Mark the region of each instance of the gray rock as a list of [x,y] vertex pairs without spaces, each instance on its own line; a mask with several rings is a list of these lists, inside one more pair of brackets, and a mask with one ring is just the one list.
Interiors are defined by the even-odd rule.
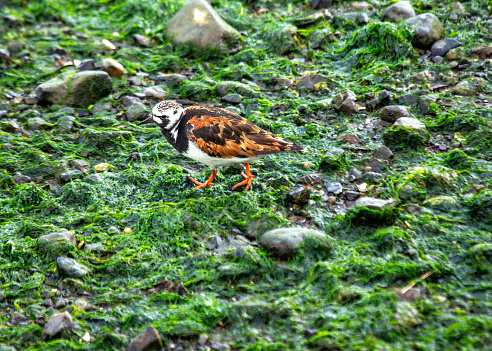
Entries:
[[41,104],[64,104],[72,106],[85,108],[95,103],[101,98],[108,95],[112,89],[111,79],[107,73],[102,71],[86,71],[74,73],[76,71],[72,71],[65,75],[54,79],[40,85],[36,89],[36,96]]
[[454,198],[450,196],[446,196],[442,195],[444,196],[438,196],[427,199],[424,203],[424,206],[430,207],[438,210],[448,212],[448,213],[452,211],[458,210],[459,206],[459,205],[458,201]]
[[418,130],[426,130],[426,128],[424,124],[417,119],[416,118],[404,117],[400,117],[394,124],[394,126],[402,126],[413,129]]
[[40,247],[52,248],[56,248],[67,244],[71,245],[75,247],[76,245],[76,241],[75,232],[71,231],[63,231],[44,235],[38,238],[37,242]]
[[420,289],[414,288],[410,288],[409,290],[404,293],[406,294],[402,294],[398,291],[397,290],[397,294],[400,300],[403,301],[412,303],[415,302],[419,301],[421,298],[421,293]]
[[340,110],[347,114],[357,114],[359,111],[359,109],[353,98],[347,97],[340,106]]
[[112,108],[112,103],[110,102],[98,102],[92,107],[91,112],[94,114],[98,112],[106,112],[111,110]]
[[457,2],[452,2],[450,5],[453,10],[455,14],[460,15],[460,16],[465,15],[466,11],[464,7],[460,2],[456,1]]
[[158,87],[148,87],[150,88],[146,88],[144,91],[145,96],[150,97],[152,97],[158,99],[164,99],[166,96],[166,92],[163,91],[162,88]]
[[240,37],[239,33],[224,21],[220,17],[207,1],[203,0],[192,0],[180,9],[167,23],[166,30],[166,34],[172,39],[175,44],[188,44],[199,49],[216,49],[217,47],[230,46],[236,42]]
[[48,124],[45,119],[44,119],[40,117],[31,117],[33,118],[29,118],[27,125],[27,129],[32,130],[36,130],[45,129],[48,125]]
[[435,94],[427,94],[429,95],[424,95],[419,97],[419,108],[421,112],[421,113],[425,115],[429,113],[429,107],[431,103],[435,103],[438,100],[439,96]]
[[306,89],[311,90],[315,90],[316,88],[316,84],[329,81],[328,80],[328,78],[322,75],[318,74],[309,74],[301,76],[301,77],[297,83],[297,89],[299,90]]
[[243,96],[250,97],[261,97],[261,92],[254,90],[251,86],[239,82],[231,81],[222,81],[217,85],[216,90],[219,96],[223,97],[229,94],[233,94],[235,93]]
[[57,123],[57,127],[59,132],[68,132],[72,131],[74,125],[74,121],[76,121],[76,117],[72,116],[61,116]]
[[393,123],[401,117],[410,117],[411,115],[408,110],[406,106],[396,105],[391,105],[383,107],[380,111],[380,118],[385,121],[392,123]]
[[222,97],[221,100],[227,102],[237,104],[241,103],[242,99],[240,95],[236,94],[229,94]]
[[441,23],[437,17],[433,14],[429,13],[425,13],[406,20],[406,24],[414,28],[415,30],[415,34],[413,40],[413,45],[418,48],[423,50],[430,49],[434,42],[440,39],[444,36],[444,29]]
[[73,159],[68,162],[68,164],[69,166],[78,170],[85,173],[85,171],[86,173],[91,166],[91,164],[90,163],[84,160],[80,159]]
[[92,174],[88,176],[84,179],[84,182],[91,184],[98,184],[103,182],[104,180],[104,179],[101,175],[97,174]]
[[83,175],[81,171],[79,170],[70,170],[66,172],[65,172],[60,175],[60,180],[65,183],[69,182],[74,179],[78,179],[82,178]]
[[66,312],[56,314],[47,322],[44,328],[42,336],[43,340],[56,336],[59,334],[63,334],[64,332],[68,332],[72,331],[74,327],[74,323],[72,318],[70,314]]
[[324,186],[327,192],[330,193],[331,193],[336,196],[342,193],[343,189],[342,185],[340,183],[333,180],[328,177],[326,177],[324,181]]
[[439,64],[443,61],[443,57],[441,56],[433,56],[432,58],[432,62],[437,63],[435,64]]
[[157,351],[163,350],[163,342],[161,337],[156,328],[149,324],[143,331],[138,334],[135,338],[127,347],[124,351],[148,351],[159,350]]
[[411,4],[407,1],[399,1],[399,2],[388,7],[384,13],[383,16],[384,19],[395,23],[398,23],[404,20],[411,18],[415,16],[415,12]]
[[129,79],[128,77],[128,81],[131,85],[138,86],[142,86],[143,84],[142,80],[138,77],[130,77]]
[[68,305],[68,301],[65,299],[61,298],[57,300],[55,304],[55,308],[57,309],[61,309],[67,306]]
[[83,61],[76,67],[76,70],[81,71],[95,70],[95,61],[92,59],[88,59]]
[[485,84],[483,78],[473,78],[471,79],[467,79],[462,81],[457,84],[452,88],[451,93],[455,95],[466,96],[473,96],[482,91]]
[[367,13],[363,12],[365,13],[362,13],[358,16],[357,21],[359,25],[364,25],[369,23],[370,21],[370,19]]
[[57,264],[58,270],[61,275],[76,278],[82,278],[86,276],[90,271],[88,267],[79,263],[75,260],[70,258],[58,257],[57,260]]
[[142,100],[140,98],[133,96],[125,96],[122,100],[122,104],[125,106],[130,106],[135,103],[138,102],[142,103]]
[[398,97],[398,99],[397,99],[399,103],[404,103],[407,105],[412,105],[416,103],[419,97],[417,93],[408,93]]
[[361,206],[363,206],[373,210],[381,210],[386,207],[393,207],[396,203],[397,202],[392,199],[385,200],[376,198],[368,197],[361,197],[356,201],[355,205],[356,207]]
[[351,172],[350,173],[351,177],[352,176],[356,179],[360,179],[362,177],[362,173],[358,170],[356,168],[352,168]]
[[120,234],[121,232],[117,227],[113,226],[109,227],[107,231],[109,232],[107,233],[114,234]]
[[160,74],[156,76],[155,80],[157,84],[161,84],[163,83],[169,85],[173,85],[183,83],[181,82],[185,81],[189,79],[184,75],[178,74]]
[[270,216],[266,213],[263,213],[260,217],[249,221],[247,227],[246,233],[248,237],[255,239],[259,236],[266,231],[279,226],[280,222],[276,217]]
[[291,188],[289,192],[289,198],[293,203],[304,205],[302,204],[307,204],[310,198],[311,192],[310,188],[309,187],[302,184],[297,184]]
[[439,56],[444,57],[447,53],[450,50],[454,48],[462,45],[461,43],[454,39],[450,38],[444,38],[446,39],[438,40],[433,44],[431,48],[431,52],[433,56]]
[[370,184],[379,184],[383,181],[384,177],[381,173],[373,172],[368,172],[363,175],[363,180]]
[[328,247],[328,236],[322,232],[306,228],[282,228],[269,231],[262,235],[260,241],[261,245],[275,254],[281,257],[286,257],[294,255],[298,252],[301,246],[308,237],[311,236],[318,239]]
[[9,121],[3,128],[4,131],[7,132],[11,133],[14,132],[19,129],[19,124],[15,121]]
[[23,98],[23,100],[24,104],[29,105],[34,105],[38,103],[38,100],[35,95],[32,95],[32,93]]
[[347,191],[346,193],[346,197],[348,201],[353,201],[360,197],[360,192],[356,191]]
[[128,108],[125,114],[126,116],[127,121],[131,122],[140,121],[144,120],[149,114],[149,112],[147,106],[141,102],[135,102]]
[[208,244],[207,244],[209,249],[212,250],[216,248],[219,248],[225,244],[219,235],[217,235],[215,236],[209,240]]
[[392,158],[393,157],[393,153],[387,146],[383,145],[379,145],[376,152],[377,156],[379,157],[387,160]]
[[31,178],[28,176],[20,174],[21,175],[16,175],[12,176],[12,179],[15,183],[20,185],[21,184],[28,183],[32,182]]
[[311,7],[314,9],[324,9],[328,8],[332,6],[332,0],[312,0],[311,3]]

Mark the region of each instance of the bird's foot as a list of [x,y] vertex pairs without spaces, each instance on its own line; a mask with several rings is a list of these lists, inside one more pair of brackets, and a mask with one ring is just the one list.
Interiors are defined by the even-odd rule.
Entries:
[[218,171],[214,169],[211,175],[208,180],[204,183],[201,183],[197,181],[191,177],[188,177],[188,179],[198,186],[195,187],[191,189],[193,190],[199,189],[201,188],[205,188],[214,185],[212,182]]
[[246,185],[245,191],[248,191],[251,185],[252,181],[254,177],[251,173],[250,171],[249,164],[247,163],[245,163],[246,170],[246,174],[242,173],[241,174],[245,180],[233,186],[232,189],[233,190],[241,186]]

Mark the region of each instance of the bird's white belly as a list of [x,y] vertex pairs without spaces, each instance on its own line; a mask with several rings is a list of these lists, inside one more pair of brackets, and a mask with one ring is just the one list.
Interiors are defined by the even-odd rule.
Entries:
[[226,158],[222,158],[212,157],[198,148],[194,143],[190,142],[188,150],[183,154],[188,157],[196,161],[204,164],[214,169],[218,167],[227,166],[234,164],[248,163],[257,161],[261,157],[242,158],[238,157]]

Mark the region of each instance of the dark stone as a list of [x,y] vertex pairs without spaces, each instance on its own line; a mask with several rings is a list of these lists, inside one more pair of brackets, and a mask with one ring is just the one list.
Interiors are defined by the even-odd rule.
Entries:
[[415,33],[413,41],[413,45],[418,48],[424,50],[430,49],[433,44],[438,40],[444,36],[444,29],[441,23],[437,17],[433,14],[429,13],[425,13],[418,16],[406,20],[406,24],[414,28],[415,29]]
[[352,201],[356,200],[360,195],[360,192],[356,191],[348,191],[347,190],[346,195],[347,200]]
[[95,68],[94,62],[96,62],[92,59],[88,59],[83,61],[76,67],[76,70],[81,71],[83,71],[94,70]]
[[403,103],[406,105],[412,105],[416,103],[418,99],[418,94],[414,93],[409,93],[407,94],[406,94],[399,96],[397,100],[398,100],[399,103]]
[[446,39],[438,40],[433,44],[431,48],[431,52],[433,56],[439,56],[444,57],[447,53],[450,50],[456,47],[458,47],[462,45],[461,43],[454,39],[450,38],[444,38]]
[[328,8],[332,6],[332,0],[312,0],[311,2],[311,6],[313,9],[317,9]]
[[326,178],[325,179],[324,186],[327,192],[330,193],[331,193],[336,196],[342,193],[343,189],[342,185],[340,183],[333,180],[328,177]]
[[407,117],[411,116],[406,106],[394,105],[384,106],[380,111],[380,118],[385,121],[392,123],[393,123],[401,117]]
[[12,179],[15,183],[20,185],[21,184],[28,183],[32,182],[31,178],[29,176],[23,175],[14,175],[12,178]]
[[242,99],[240,95],[236,94],[229,94],[222,97],[221,100],[227,102],[237,104],[241,103]]
[[289,192],[289,198],[290,198],[292,202],[299,204],[305,204],[309,201],[311,192],[309,188],[309,186],[306,186],[302,184],[296,184]]

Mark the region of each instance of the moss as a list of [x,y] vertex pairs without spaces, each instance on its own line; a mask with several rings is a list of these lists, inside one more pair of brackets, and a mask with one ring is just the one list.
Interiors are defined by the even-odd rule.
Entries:
[[358,226],[375,226],[392,224],[398,219],[399,215],[398,209],[394,208],[386,208],[386,207],[381,210],[374,210],[361,206],[348,210],[346,216],[346,221],[351,224]]
[[443,162],[448,166],[455,169],[464,170],[473,168],[474,164],[473,159],[470,157],[462,150],[456,149],[458,150],[453,150],[451,151],[444,157]]
[[470,209],[471,214],[476,218],[484,221],[487,223],[492,224],[492,192],[487,190],[478,194],[469,201],[468,205]]
[[409,149],[419,149],[429,140],[430,136],[426,130],[415,129],[403,126],[391,126],[382,134],[382,138],[385,144],[389,147],[396,150]]

